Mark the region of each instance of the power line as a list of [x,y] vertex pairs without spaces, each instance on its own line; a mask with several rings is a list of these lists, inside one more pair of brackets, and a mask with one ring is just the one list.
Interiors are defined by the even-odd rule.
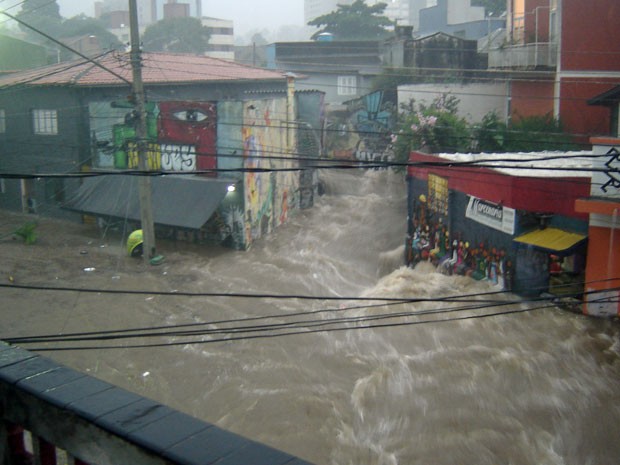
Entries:
[[131,86],[132,83],[122,76],[118,74],[114,71],[102,65],[97,61],[93,59],[88,57],[80,52],[47,34],[23,21],[16,17],[10,14],[5,11],[0,11],[0,13],[8,17],[22,25],[28,28],[41,35],[47,39],[74,53],[89,62],[114,76],[127,84]]
[[51,178],[75,179],[108,176],[143,176],[156,177],[173,175],[178,176],[194,176],[202,174],[227,173],[258,173],[291,172],[319,169],[332,169],[347,170],[362,169],[412,168],[421,167],[454,168],[459,166],[485,168],[496,170],[503,169],[572,173],[591,173],[596,172],[608,174],[618,173],[618,169],[609,167],[605,168],[585,167],[534,166],[520,167],[513,164],[504,164],[492,162],[478,163],[451,161],[444,158],[437,158],[442,161],[432,162],[403,162],[387,161],[343,160],[332,162],[327,159],[317,159],[315,163],[285,168],[267,167],[222,168],[200,169],[193,171],[170,171],[154,170],[150,171],[134,170],[100,170],[96,171],[68,173],[16,172],[0,171],[0,178],[11,179],[42,179]]
[[195,341],[186,341],[168,342],[148,344],[114,345],[78,346],[43,347],[37,347],[29,349],[36,352],[55,351],[109,350],[116,349],[132,349],[166,347],[182,346],[226,342],[234,342],[290,336],[311,335],[309,334],[336,332],[356,330],[394,328],[426,324],[435,324],[478,319],[499,316],[504,316],[518,314],[548,308],[555,308],[556,304],[549,304],[530,308],[509,310],[505,311],[440,319],[414,321],[394,323],[374,324],[351,326],[343,326],[332,328],[327,328],[294,330],[286,332],[263,334],[257,334],[241,336],[233,336],[224,338]]
[[[13,338],[4,338],[8,342],[18,344],[30,344],[59,342],[64,343],[113,340],[133,338],[162,337],[188,337],[209,336],[226,334],[230,337],[205,340],[189,340],[148,344],[46,347],[30,349],[36,351],[73,350],[128,349],[160,347],[238,341],[244,340],[337,331],[395,327],[456,321],[514,314],[545,308],[557,307],[557,297],[543,297],[505,301],[473,299],[470,306],[448,307],[392,313],[386,313],[316,320],[306,320],[262,325],[240,326],[195,330],[177,331],[181,328],[204,326],[233,322],[244,322],[277,318],[279,319],[302,315],[310,315],[325,312],[341,312],[354,309],[407,304],[411,303],[411,299],[386,304],[328,309],[306,312],[240,319],[155,327],[127,329],[57,335],[49,335]],[[410,321],[380,324],[359,325],[359,323],[389,319],[417,317],[425,315],[481,310],[517,304],[530,304],[544,301],[544,305],[491,313],[441,319]],[[617,304],[617,300],[609,300],[606,296],[608,290],[590,291],[581,294],[588,297],[602,295],[602,302]],[[443,299],[430,299],[435,302],[447,302]],[[597,302],[596,297],[588,302]],[[163,329],[167,332],[154,332]],[[463,300],[454,300],[454,302],[463,302]],[[572,296],[567,294],[564,298]]]
[[[424,315],[451,313],[485,309],[512,305],[554,301],[551,297],[528,298],[503,301],[495,300],[481,300],[472,299],[468,305],[386,313],[346,316],[336,318],[301,320],[257,325],[231,326],[213,328],[213,326],[234,323],[244,323],[260,320],[287,320],[294,317],[316,315],[320,313],[340,313],[356,310],[407,304],[412,304],[410,300],[385,304],[341,307],[337,309],[325,309],[312,311],[228,320],[212,321],[197,323],[140,328],[48,335],[13,337],[3,338],[6,342],[14,344],[28,344],[56,342],[77,342],[118,340],[134,338],[167,337],[189,337],[204,336],[216,334],[233,334],[288,330],[292,328],[307,328],[347,323],[354,323],[390,319],[416,317]],[[594,296],[608,291],[593,291],[584,294],[588,296]],[[180,329],[185,328],[203,328],[210,327],[203,329]],[[460,299],[453,302],[465,302]]]

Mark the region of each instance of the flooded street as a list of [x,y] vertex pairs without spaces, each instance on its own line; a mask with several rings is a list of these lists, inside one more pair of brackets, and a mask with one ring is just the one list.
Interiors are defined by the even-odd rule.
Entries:
[[[167,262],[156,268],[125,256],[121,235],[111,232],[104,236],[93,226],[46,222],[39,227],[39,242],[31,247],[4,237],[0,242],[2,282],[37,286],[158,291],[173,295],[58,292],[2,288],[3,323],[0,338],[139,328],[140,338],[24,345],[27,349],[75,346],[125,346],[114,349],[51,351],[43,355],[319,465],[499,465],[617,465],[620,454],[620,326],[617,321],[591,319],[538,303],[510,303],[517,298],[469,278],[444,276],[423,262],[414,270],[402,266],[406,216],[406,192],[403,175],[386,171],[358,172],[322,172],[325,192],[312,209],[300,212],[274,234],[255,243],[249,251],[241,252],[178,242],[158,243]],[[176,330],[211,330],[209,334],[147,336],[146,327],[193,324]],[[420,299],[407,303],[352,299],[356,298]],[[430,301],[446,296],[469,296],[459,303]],[[235,297],[190,295],[186,293],[236,294]],[[500,306],[485,308],[489,299],[497,300]],[[2,221],[6,225],[19,220],[13,216]],[[239,294],[262,294],[263,298],[250,298]],[[129,349],[127,345],[156,345]]]

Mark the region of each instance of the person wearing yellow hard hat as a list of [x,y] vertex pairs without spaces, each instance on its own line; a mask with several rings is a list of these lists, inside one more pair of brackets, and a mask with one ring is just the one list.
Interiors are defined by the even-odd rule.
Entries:
[[129,236],[127,240],[127,250],[128,254],[132,257],[138,257],[142,256],[143,252],[143,231],[140,229],[132,232]]

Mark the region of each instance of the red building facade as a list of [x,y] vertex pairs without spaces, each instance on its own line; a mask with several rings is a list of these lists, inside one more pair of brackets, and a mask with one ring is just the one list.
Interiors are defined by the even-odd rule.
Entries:
[[617,27],[620,20],[620,3],[616,0],[507,0],[507,28],[510,45],[503,50],[493,52],[508,54],[508,58],[502,61],[501,67],[511,68],[515,73],[511,79],[511,118],[550,114],[561,121],[566,132],[573,134],[581,141],[587,142],[591,135],[607,134],[609,126],[609,115],[604,109],[588,106],[587,101],[595,95],[601,94],[620,83],[620,40]]

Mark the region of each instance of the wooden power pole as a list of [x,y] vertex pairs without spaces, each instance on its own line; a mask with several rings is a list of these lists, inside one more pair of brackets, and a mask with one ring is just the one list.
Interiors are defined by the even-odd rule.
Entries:
[[[139,170],[145,173],[149,170],[147,147],[147,129],[144,86],[142,79],[142,69],[139,30],[137,12],[137,0],[129,0],[130,31],[131,49],[130,53],[133,76],[132,86],[135,109],[137,116],[136,136]],[[139,194],[141,217],[141,225],[143,233],[143,256],[146,262],[152,261],[157,256],[156,251],[153,214],[151,196],[151,179],[149,175],[145,174],[139,176]]]

